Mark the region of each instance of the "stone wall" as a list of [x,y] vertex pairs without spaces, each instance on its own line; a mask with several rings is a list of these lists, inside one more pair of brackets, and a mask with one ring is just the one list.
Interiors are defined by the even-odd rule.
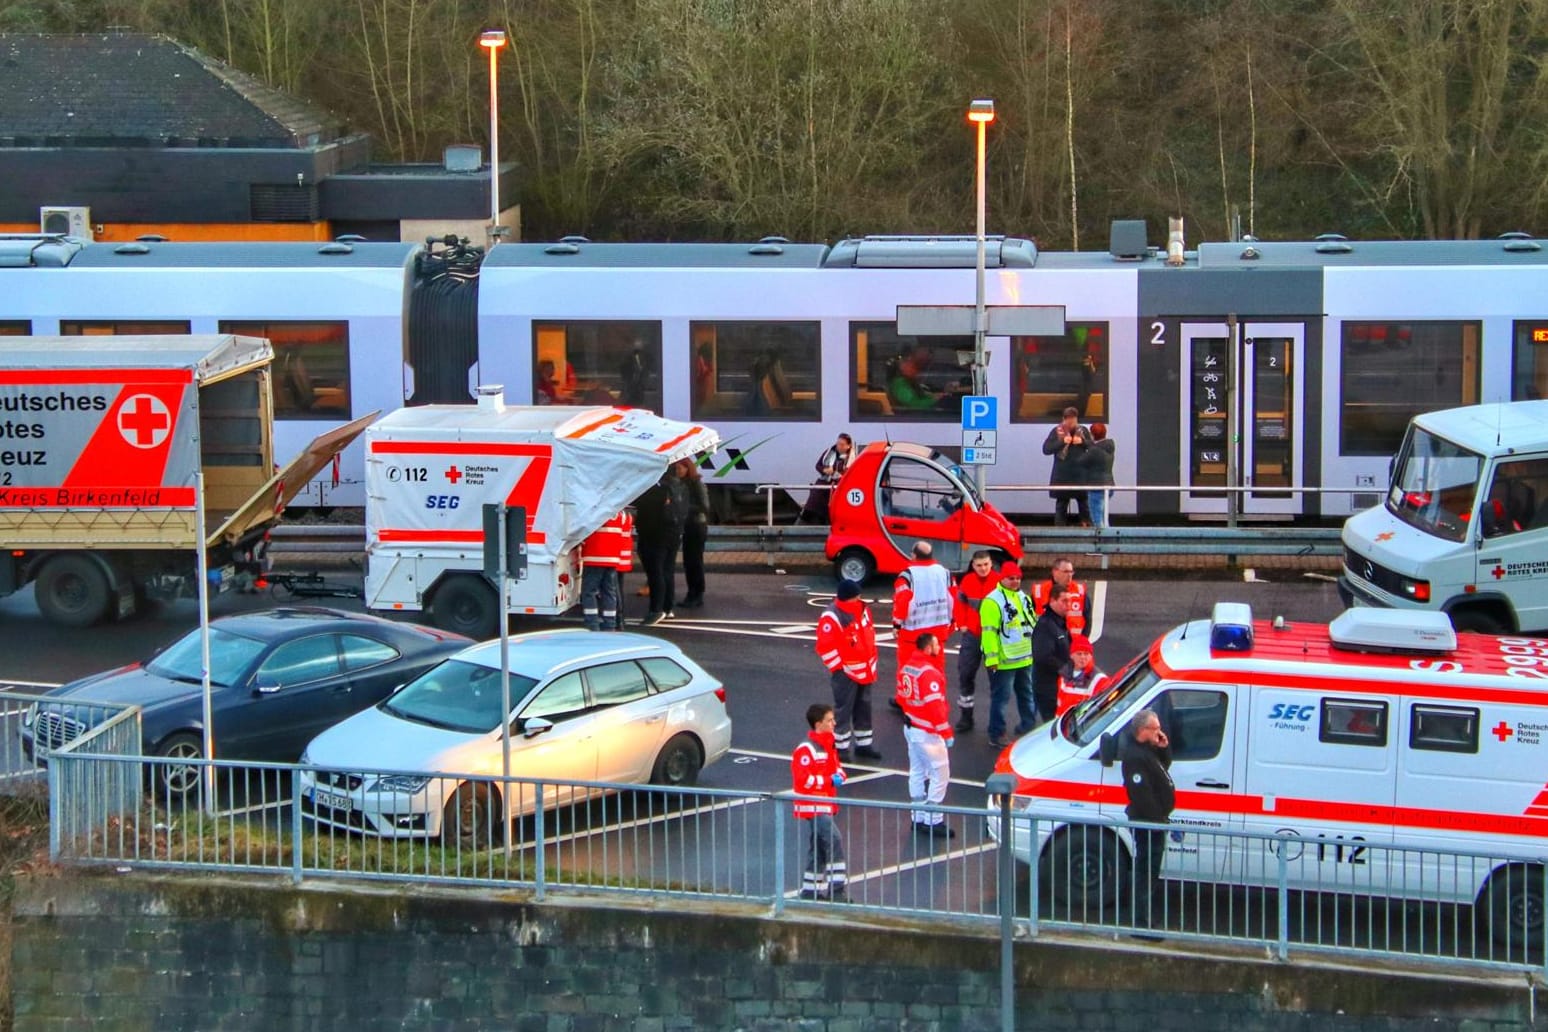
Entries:
[[[115,875],[22,882],[13,901],[15,1032],[285,1030],[518,1030],[524,1032],[676,1029],[833,1032],[998,1029],[999,949],[995,928],[965,927],[956,935],[841,910],[773,920],[758,908],[685,904],[671,911],[609,899],[536,903],[523,895],[309,885],[301,888],[260,880]],[[1016,947],[1018,1028],[1200,1032],[1462,1029],[1477,1032],[1534,1029],[1529,985],[1524,978],[1468,979],[1362,970],[1349,963],[1282,964],[1241,954],[1212,956],[1179,944],[1141,947],[1092,938],[1045,938]]]

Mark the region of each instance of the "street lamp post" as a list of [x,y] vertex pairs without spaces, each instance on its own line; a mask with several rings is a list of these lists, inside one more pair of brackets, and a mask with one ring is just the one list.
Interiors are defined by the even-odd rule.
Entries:
[[[986,306],[986,127],[995,117],[995,108],[993,99],[975,99],[971,103],[966,117],[977,126],[976,179],[976,289],[974,333],[973,394],[987,395]],[[985,487],[985,473],[982,464],[975,467],[976,486],[981,497]]]
[[493,29],[482,32],[479,41],[480,45],[488,50],[489,58],[490,172],[491,212],[491,243],[498,238],[500,213],[499,190],[498,98],[498,67],[497,63],[499,51],[507,44],[507,35],[503,30]]

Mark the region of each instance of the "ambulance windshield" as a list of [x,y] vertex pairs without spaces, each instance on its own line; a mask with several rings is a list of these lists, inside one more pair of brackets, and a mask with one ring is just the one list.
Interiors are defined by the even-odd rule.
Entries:
[[1153,671],[1147,657],[1142,655],[1114,676],[1109,686],[1096,695],[1068,712],[1061,718],[1060,732],[1064,738],[1082,746],[1095,742],[1112,723],[1127,710],[1126,701],[1140,697],[1159,681],[1159,676]]
[[1464,541],[1474,507],[1474,499],[1484,463],[1482,457],[1415,426],[1411,426],[1395,463],[1393,480],[1386,501],[1387,510],[1405,522],[1423,531],[1451,541]]

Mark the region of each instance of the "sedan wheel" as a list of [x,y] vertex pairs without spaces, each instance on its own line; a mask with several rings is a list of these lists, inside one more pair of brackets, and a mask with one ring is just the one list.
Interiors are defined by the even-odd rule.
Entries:
[[702,765],[702,759],[698,745],[690,735],[682,734],[670,739],[658,756],[651,777],[652,783],[665,786],[681,787],[695,784]]
[[504,840],[503,804],[499,793],[487,783],[463,783],[447,802],[443,811],[441,838],[443,846],[456,846],[463,850],[477,850],[500,845]]
[[[172,763],[157,763],[154,776],[154,788],[157,798],[172,804],[183,803],[198,794],[203,769],[195,762]],[[189,733],[181,733],[172,736],[163,742],[157,750],[157,755],[169,760],[186,761],[197,761],[203,759],[203,744],[201,738]]]

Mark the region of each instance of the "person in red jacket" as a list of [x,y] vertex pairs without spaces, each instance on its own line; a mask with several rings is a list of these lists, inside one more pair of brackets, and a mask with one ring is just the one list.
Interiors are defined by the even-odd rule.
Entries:
[[1066,584],[1066,612],[1065,621],[1071,633],[1084,633],[1086,627],[1087,593],[1085,585],[1074,580],[1074,566],[1070,559],[1061,557],[1052,564],[1050,579],[1033,584],[1029,593],[1035,615],[1041,617],[1046,607],[1054,584]]
[[[902,700],[909,757],[909,787],[911,799],[915,806],[940,806],[944,801],[950,777],[949,752],[954,740],[946,694],[946,680],[936,663],[943,647],[940,641],[932,632],[922,632],[917,639],[916,650],[899,672],[898,693]],[[944,813],[917,808],[912,814],[915,833],[950,839],[955,833],[946,825]]]
[[1056,715],[1061,715],[1069,709],[1089,699],[1106,685],[1109,677],[1095,666],[1093,645],[1086,636],[1072,633],[1070,645],[1070,662],[1060,676]]
[[957,691],[959,719],[955,726],[955,732],[966,733],[974,729],[974,698],[978,671],[983,664],[980,612],[983,600],[998,587],[999,579],[991,552],[980,549],[973,554],[969,571],[959,577],[954,588],[953,629],[962,632],[958,640]]
[[[950,632],[952,617],[952,589],[950,572],[933,558],[933,548],[929,542],[920,540],[913,543],[911,564],[899,574],[894,583],[892,623],[895,631],[897,653],[900,664],[915,651],[915,640],[921,632],[930,631],[943,643]],[[944,673],[944,653],[936,656],[938,666]]]
[[634,551],[634,519],[633,512],[627,508],[619,514],[621,521],[621,530],[615,541],[619,549],[615,569],[617,605],[617,612],[614,630],[620,631],[624,628],[625,608],[624,575],[632,570],[632,562]]
[[621,511],[586,538],[581,546],[582,572],[580,599],[584,626],[590,631],[617,630],[621,599],[618,591],[619,581],[620,555],[629,550],[628,514]]
[[825,609],[817,624],[816,653],[830,673],[836,719],[835,746],[846,761],[853,741],[856,757],[877,760],[882,754],[874,748],[870,688],[877,678],[878,660],[874,626],[858,583],[845,579],[838,586],[834,602]]
[[837,788],[846,779],[835,746],[835,715],[833,707],[819,702],[808,707],[805,716],[810,729],[806,740],[796,747],[792,756],[793,791],[800,797],[793,804],[794,815],[803,822],[802,856],[804,861],[801,898],[807,900],[826,898],[839,903],[847,900],[847,870],[842,839],[833,818],[837,811]]

